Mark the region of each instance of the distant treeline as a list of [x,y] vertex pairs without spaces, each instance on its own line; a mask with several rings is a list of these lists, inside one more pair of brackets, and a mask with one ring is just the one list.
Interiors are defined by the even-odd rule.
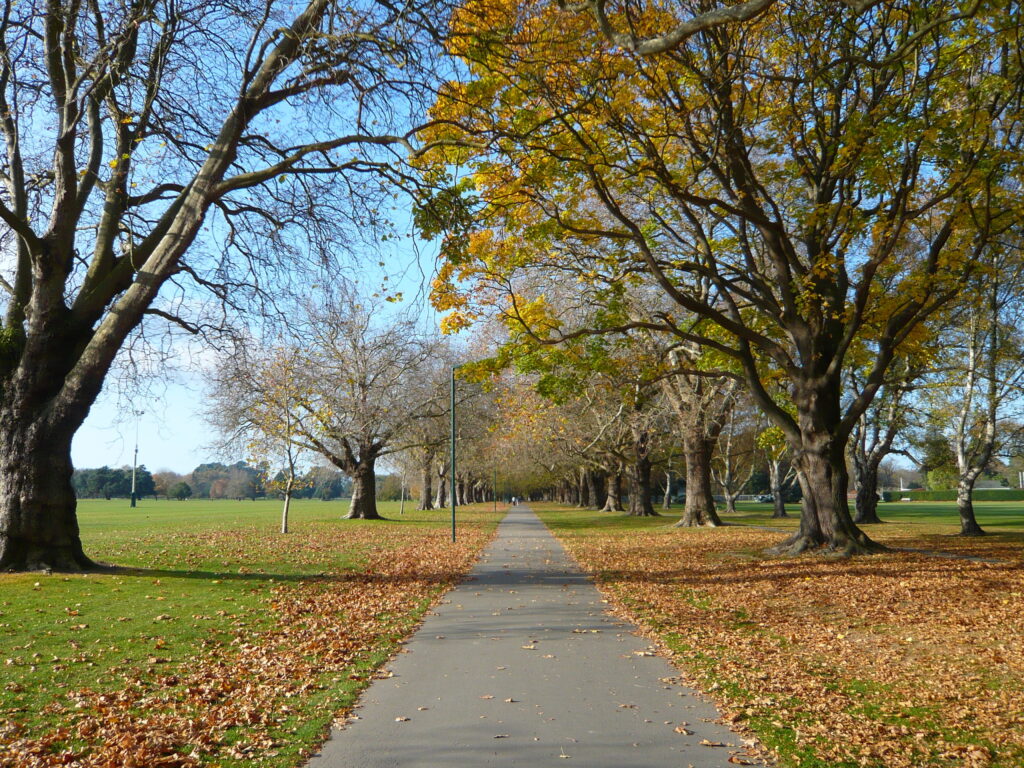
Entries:
[[[215,462],[202,464],[187,474],[164,471],[152,473],[143,466],[136,467],[136,494],[139,498],[148,497],[185,499],[190,498],[219,499],[252,499],[278,496],[275,490],[266,491],[269,484],[273,488],[275,477],[268,483],[265,472],[242,461],[229,465]],[[72,480],[78,498],[130,498],[132,467],[111,468],[105,466],[97,469],[80,469],[75,471]],[[304,474],[300,486],[293,494],[294,498],[332,499],[349,496],[352,482],[341,472],[331,467],[313,467]]]

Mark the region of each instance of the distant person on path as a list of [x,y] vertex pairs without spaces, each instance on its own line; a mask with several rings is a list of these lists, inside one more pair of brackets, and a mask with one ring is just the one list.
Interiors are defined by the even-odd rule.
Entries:
[[516,506],[518,503],[518,501],[517,497],[513,496],[512,499],[512,506]]

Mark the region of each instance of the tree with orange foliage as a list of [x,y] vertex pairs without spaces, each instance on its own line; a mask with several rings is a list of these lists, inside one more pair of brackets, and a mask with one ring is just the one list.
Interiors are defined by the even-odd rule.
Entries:
[[[879,389],[894,358],[926,337],[925,320],[955,299],[992,238],[1013,224],[1021,200],[1011,179],[1020,171],[1020,108],[1024,87],[1020,12],[997,2],[976,2],[965,13],[955,1],[852,4],[837,14],[835,2],[766,3],[744,23],[706,27],[653,55],[606,47],[608,33],[587,14],[569,14],[548,3],[469,0],[455,17],[448,46],[466,63],[466,80],[449,84],[435,104],[436,138],[450,145],[429,170],[438,181],[456,167],[469,170],[446,194],[424,202],[421,220],[429,231],[447,230],[444,267],[434,297],[456,327],[487,311],[503,313],[543,343],[556,344],[583,335],[642,328],[698,344],[734,366],[757,405],[785,436],[805,494],[800,530],[778,549],[791,554],[814,548],[853,555],[881,549],[853,522],[847,505],[846,447],[852,429]],[[703,5],[630,4],[630,35],[639,40],[668,29]],[[579,326],[564,305],[548,300],[548,286],[559,277],[576,283],[579,302],[607,308],[596,325]],[[638,289],[657,291],[672,304],[648,319],[619,311],[622,296]],[[863,386],[843,391],[843,370],[854,347],[865,351]]]

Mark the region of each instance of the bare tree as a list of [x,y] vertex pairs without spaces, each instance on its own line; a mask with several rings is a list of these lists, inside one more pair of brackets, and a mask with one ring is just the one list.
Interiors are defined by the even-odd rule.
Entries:
[[282,493],[281,533],[288,533],[290,504],[295,490],[300,485],[299,468],[305,448],[298,440],[310,393],[303,388],[302,362],[295,349],[280,345],[268,348],[251,345],[239,345],[232,354],[222,357],[212,376],[206,418],[216,428],[222,439],[219,448],[234,453],[243,452],[266,472],[265,487]]
[[735,392],[730,395],[731,404],[726,414],[723,426],[718,437],[718,443],[712,463],[712,474],[722,491],[725,503],[725,511],[731,514],[736,514],[735,501],[749,481],[756,466],[755,458],[756,440],[760,425],[759,412],[748,402],[744,402]]
[[1013,441],[1020,429],[1020,422],[1009,418],[1007,412],[1018,402],[1024,378],[1024,362],[1019,353],[1024,320],[1021,277],[1015,265],[1008,270],[1005,263],[995,264],[992,272],[978,277],[974,299],[965,307],[959,329],[949,334],[948,342],[957,352],[952,363],[953,375],[938,393],[938,406],[933,420],[941,425],[954,454],[957,470],[957,499],[962,535],[975,536],[985,534],[976,519],[972,499],[975,482],[989,467],[1001,443]]
[[382,181],[394,176],[390,148],[406,152],[408,116],[424,94],[423,75],[438,62],[431,31],[445,24],[441,4],[342,3],[318,0],[298,4],[261,0],[227,3],[198,0],[80,0],[5,2],[0,10],[0,125],[6,150],[0,161],[0,219],[9,231],[0,263],[0,285],[7,298],[0,338],[0,569],[85,569],[94,566],[81,547],[71,483],[70,446],[120,349],[148,316],[179,324],[194,332],[204,328],[182,312],[197,304],[195,287],[200,285],[228,304],[246,305],[264,270],[288,266],[300,234],[310,246],[342,220],[367,228],[379,220],[374,199],[388,193]]
[[418,378],[435,355],[433,345],[417,333],[415,321],[398,318],[386,320],[372,302],[348,288],[310,312],[303,384],[310,397],[304,407],[306,415],[300,423],[299,439],[347,474],[354,481],[348,518],[379,519],[375,496],[375,466],[378,459],[418,443],[414,424],[435,414],[441,394],[435,389],[418,387]]

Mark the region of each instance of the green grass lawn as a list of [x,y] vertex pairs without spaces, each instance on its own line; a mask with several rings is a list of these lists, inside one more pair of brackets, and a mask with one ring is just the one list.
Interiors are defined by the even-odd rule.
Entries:
[[[183,677],[198,657],[242,642],[254,643],[280,619],[269,607],[282,587],[298,589],[294,596],[331,588],[332,581],[361,571],[374,554],[428,540],[438,547],[450,523],[446,511],[417,512],[409,501],[400,515],[398,502],[378,504],[387,521],[342,521],[348,502],[293,501],[288,535],[279,534],[281,504],[277,501],[142,501],[132,510],[126,500],[83,500],[78,507],[84,551],[95,560],[118,567],[116,571],[90,574],[0,574],[0,765],[6,765],[3,744],[17,739],[56,738],[50,749],[75,744],[75,738],[52,734],[76,707],[79,691],[116,692],[127,687],[174,687],[175,676]],[[367,676],[354,671],[351,679],[341,675],[288,709],[293,713],[282,721],[270,765],[295,765],[299,749],[317,740],[334,712],[350,701]],[[356,663],[364,667],[381,663],[395,647],[396,641],[413,627],[430,602],[418,600],[412,611],[388,621],[386,635]],[[498,521],[486,508],[459,512],[468,539],[477,547]],[[440,573],[436,580],[457,579],[457,574]],[[293,730],[299,735],[293,739],[280,736]],[[218,763],[233,764],[221,754]]]

